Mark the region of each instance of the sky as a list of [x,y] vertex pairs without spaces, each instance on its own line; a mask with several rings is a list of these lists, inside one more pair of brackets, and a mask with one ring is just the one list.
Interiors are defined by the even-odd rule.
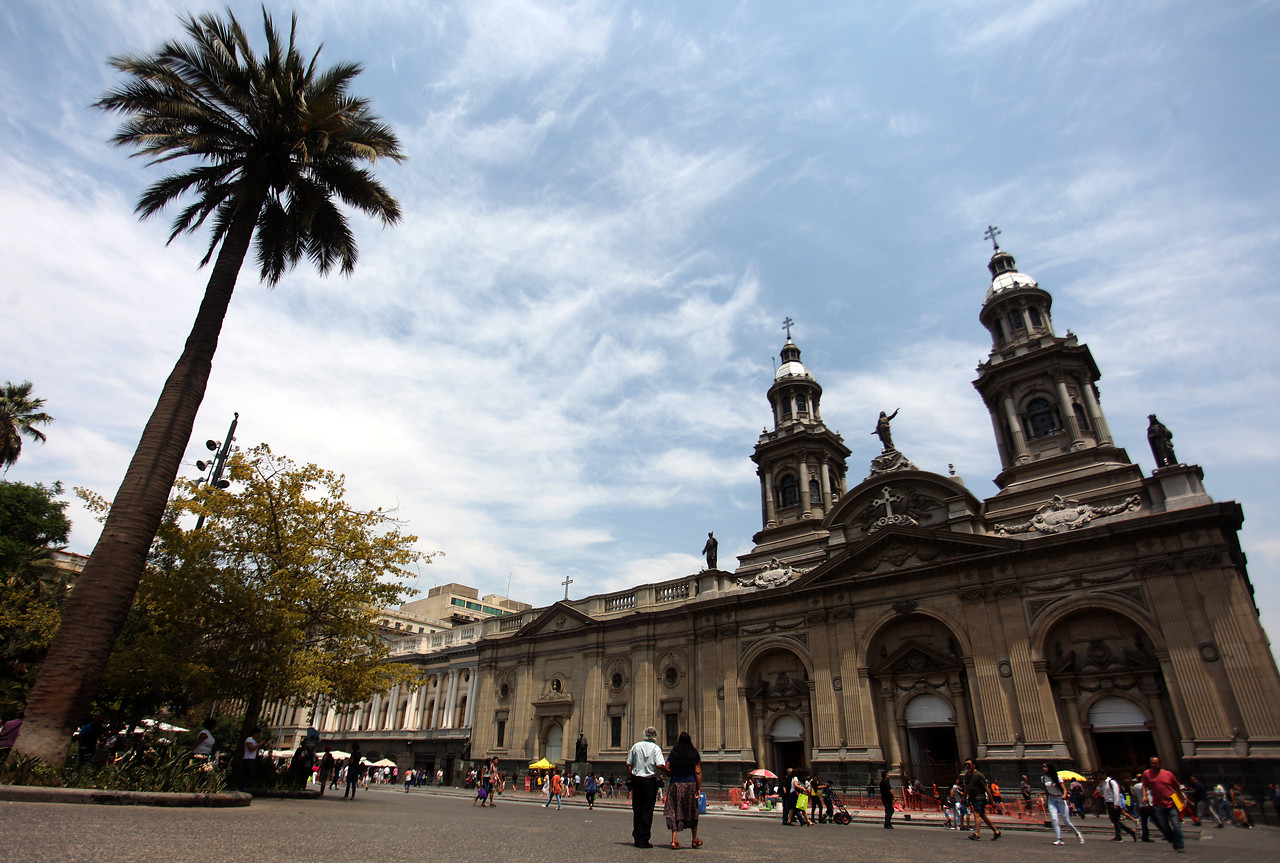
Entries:
[[[806,365],[823,385],[823,420],[846,437],[851,479],[867,475],[877,413],[899,408],[894,443],[921,468],[944,473],[950,462],[978,497],[991,496],[999,466],[989,418],[971,382],[991,343],[977,316],[988,283],[986,226],[1054,299],[1054,326],[1088,344],[1101,370],[1102,405],[1118,445],[1148,472],[1147,413],[1171,428],[1179,460],[1202,465],[1209,494],[1245,506],[1244,546],[1264,625],[1280,633],[1279,425],[1280,179],[1274,156],[1280,136],[1280,3],[898,0],[882,3],[316,2],[301,10],[298,39],[328,62],[361,61],[355,88],[398,133],[409,161],[375,169],[405,210],[395,228],[353,216],[361,259],[350,279],[300,267],[269,291],[246,266],[233,298],[183,474],[239,413],[238,446],[267,442],[278,453],[344,473],[353,505],[393,508],[425,550],[446,553],[419,570],[418,589],[455,581],[539,605],[594,594],[695,573],[707,530],[720,538],[720,566],[730,570],[763,524],[751,450],[770,417],[767,394],[789,316]],[[139,193],[162,173],[107,143],[117,121],[91,106],[118,79],[107,58],[152,50],[180,33],[179,15],[222,9],[149,0],[14,0],[0,8],[0,380],[31,380],[55,420],[43,445],[27,443],[7,479],[87,487],[111,497],[184,340],[205,285],[205,234],[166,243],[170,215],[139,222],[132,213]],[[91,552],[99,525],[73,500],[71,551]],[[262,33],[258,3],[230,3],[251,33]],[[293,7],[271,0],[265,6],[283,25]]]

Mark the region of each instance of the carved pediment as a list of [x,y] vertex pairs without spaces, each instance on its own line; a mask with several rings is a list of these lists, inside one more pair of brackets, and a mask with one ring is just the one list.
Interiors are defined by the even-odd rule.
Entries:
[[520,636],[566,632],[601,626],[600,622],[564,602],[558,602],[544,610],[517,632]]
[[908,642],[870,669],[870,673],[877,678],[884,678],[905,675],[926,675],[940,672],[963,671],[963,664],[957,657],[946,654],[928,645],[912,642]]
[[818,567],[795,581],[796,587],[871,573],[926,566],[1020,548],[1016,540],[912,527],[886,527],[851,548],[846,554]]

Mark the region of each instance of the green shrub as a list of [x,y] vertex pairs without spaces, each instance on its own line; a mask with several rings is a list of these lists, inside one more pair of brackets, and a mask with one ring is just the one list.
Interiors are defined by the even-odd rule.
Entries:
[[120,761],[104,764],[92,763],[70,766],[60,769],[34,758],[20,756],[0,765],[0,784],[96,789],[120,791],[208,793],[219,793],[227,786],[225,771],[216,765],[192,763],[185,755],[175,756],[151,752],[131,753]]

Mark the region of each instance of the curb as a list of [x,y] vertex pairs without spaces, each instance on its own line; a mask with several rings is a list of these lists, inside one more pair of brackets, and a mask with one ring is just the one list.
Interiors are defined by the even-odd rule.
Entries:
[[113,805],[139,805],[144,806],[221,808],[250,806],[252,795],[239,792],[227,792],[216,794],[121,791],[97,789],[65,788],[9,785],[0,785],[0,802],[19,802]]

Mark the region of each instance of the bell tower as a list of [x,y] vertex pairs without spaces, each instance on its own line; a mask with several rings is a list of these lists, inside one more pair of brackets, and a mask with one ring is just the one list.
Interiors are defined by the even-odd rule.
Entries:
[[781,363],[767,394],[772,411],[772,430],[764,429],[752,455],[761,483],[763,527],[767,529],[811,519],[820,522],[845,489],[846,460],[850,453],[841,436],[824,425],[820,415],[821,386],[801,362],[801,350],[790,337],[792,321],[788,318],[784,325],[789,337],[780,352]]
[[974,383],[988,409],[1003,469],[995,480],[1001,495],[1052,485],[1081,491],[1128,479],[1137,470],[1123,449],[1115,447],[1096,384],[1101,375],[1088,347],[1068,330],[1064,337],[1056,334],[1051,316],[1052,297],[1031,277],[1017,270],[1013,255],[997,246],[998,230],[993,227],[986,232],[995,250],[988,264],[991,280],[978,318],[993,338],[988,359],[979,365]]

